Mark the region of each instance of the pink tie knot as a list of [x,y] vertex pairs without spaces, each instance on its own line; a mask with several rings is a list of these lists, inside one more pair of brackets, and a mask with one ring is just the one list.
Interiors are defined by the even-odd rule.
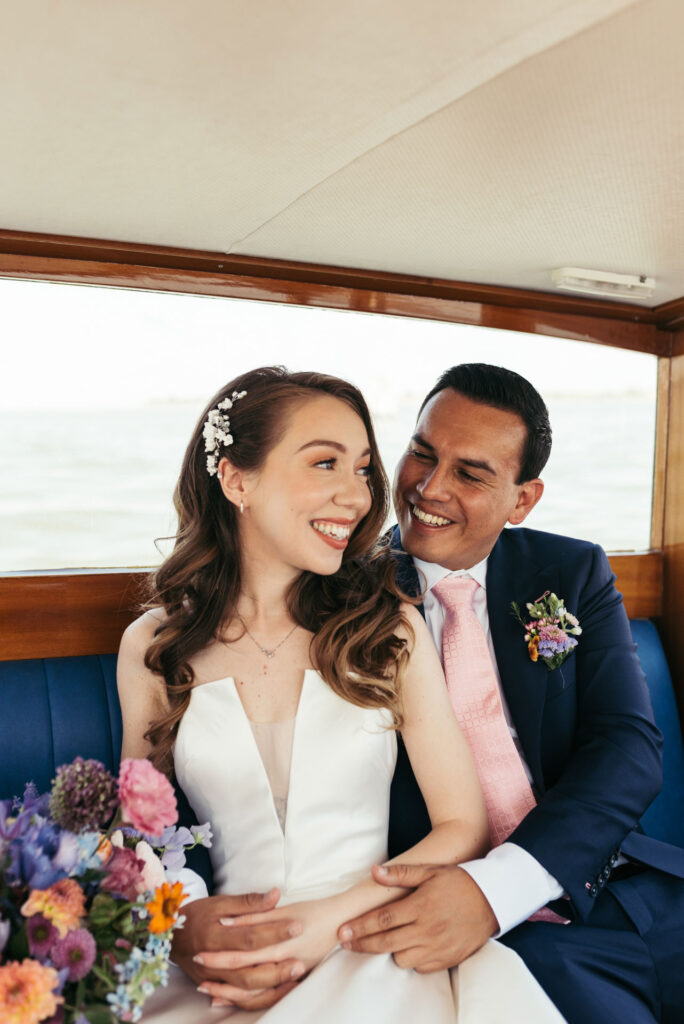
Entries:
[[479,586],[478,582],[471,577],[459,576],[447,576],[431,588],[431,592],[435,595],[442,606],[446,609],[457,611],[466,608],[471,608],[475,592]]

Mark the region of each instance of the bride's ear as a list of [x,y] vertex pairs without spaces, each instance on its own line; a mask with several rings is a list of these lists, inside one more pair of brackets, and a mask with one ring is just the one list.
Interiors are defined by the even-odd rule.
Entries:
[[235,467],[227,457],[222,457],[218,463],[217,473],[222,492],[228,501],[235,505],[238,509],[242,510],[246,507],[247,483],[247,473]]

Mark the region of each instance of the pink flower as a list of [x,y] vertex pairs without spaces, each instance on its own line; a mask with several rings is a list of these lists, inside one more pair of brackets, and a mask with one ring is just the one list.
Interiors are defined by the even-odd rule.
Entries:
[[143,861],[138,859],[131,849],[124,847],[114,847],[112,855],[107,863],[107,874],[101,883],[101,888],[110,892],[119,894],[126,900],[135,901],[138,895],[145,890],[142,881]]
[[27,920],[27,936],[30,954],[34,957],[40,959],[46,958],[59,934],[49,919],[40,914],[36,914]]
[[85,929],[77,929],[68,933],[65,938],[56,942],[51,951],[51,956],[54,966],[59,970],[67,968],[69,981],[78,981],[86,976],[92,967],[95,960],[97,950],[95,940],[89,931]]
[[164,775],[157,771],[147,759],[124,759],[121,764],[118,782],[119,794],[123,820],[142,833],[156,837],[160,836],[166,826],[174,824],[178,818],[176,800],[172,785]]

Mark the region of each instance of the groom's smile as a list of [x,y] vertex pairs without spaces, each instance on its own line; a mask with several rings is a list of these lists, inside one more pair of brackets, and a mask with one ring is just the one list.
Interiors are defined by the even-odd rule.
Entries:
[[404,549],[414,556],[453,569],[470,568],[488,555],[505,523],[521,524],[541,492],[538,487],[530,488],[530,483],[518,483],[522,452],[526,437],[526,425],[517,414],[472,400],[448,387],[434,396],[423,409],[407,449],[397,467],[394,484],[394,501]]

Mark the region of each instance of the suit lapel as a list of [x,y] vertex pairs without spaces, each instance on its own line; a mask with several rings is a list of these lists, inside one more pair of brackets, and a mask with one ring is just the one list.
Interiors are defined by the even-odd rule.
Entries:
[[487,601],[490,627],[501,683],[520,742],[535,783],[540,792],[544,789],[540,742],[541,724],[546,694],[546,667],[530,660],[524,640],[523,628],[513,613],[511,602],[515,601],[523,612],[527,602],[535,599],[544,588],[540,579],[543,568],[521,557],[504,529],[490,555],[487,568]]
[[[398,525],[392,530],[391,549],[397,558],[396,581],[408,596],[415,597],[421,594],[424,583],[420,580],[412,558],[402,547]],[[425,618],[424,607],[422,603],[417,606],[421,615]]]

